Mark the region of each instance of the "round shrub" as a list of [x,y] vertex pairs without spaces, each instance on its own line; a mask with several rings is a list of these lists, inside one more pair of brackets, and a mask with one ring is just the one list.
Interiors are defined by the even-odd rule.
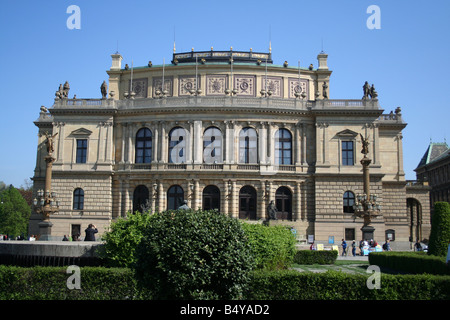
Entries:
[[138,211],[134,213],[128,212],[126,218],[119,218],[110,224],[110,230],[105,233],[102,237],[104,244],[101,248],[99,254],[105,260],[108,265],[116,267],[130,267],[135,261],[135,252],[137,247],[143,236],[144,230],[148,225],[151,218],[151,214],[147,212],[142,213]]
[[254,254],[257,268],[270,270],[281,269],[285,269],[291,266],[296,252],[295,245],[296,241],[294,235],[287,227],[279,225],[270,226],[259,224],[253,224],[242,222],[243,228],[246,234],[249,239],[253,254]]
[[136,251],[137,262],[134,266],[138,285],[151,291],[154,299],[240,299],[250,279],[250,272],[253,267],[253,257],[245,234],[238,220],[224,215],[216,211],[175,210],[152,214],[152,218]]

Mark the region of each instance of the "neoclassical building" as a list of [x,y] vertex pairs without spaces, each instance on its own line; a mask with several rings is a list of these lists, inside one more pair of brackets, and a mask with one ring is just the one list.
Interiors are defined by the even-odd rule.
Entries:
[[[211,47],[211,51],[174,53],[171,63],[136,67],[124,66],[120,53],[113,54],[108,83],[103,83],[97,99],[70,98],[68,82],[56,92],[54,105],[48,109],[43,106],[35,124],[39,131],[36,168],[34,178],[34,192],[44,188],[45,174],[45,133],[55,134],[52,175],[52,190],[57,193],[59,210],[51,216],[53,236],[81,233],[82,238],[87,224],[94,223],[103,233],[114,219],[126,216],[127,212],[148,209],[155,211],[178,208],[185,200],[190,208],[216,209],[235,218],[258,222],[267,219],[267,207],[273,200],[278,210],[276,222],[296,228],[298,239],[313,239],[319,242],[361,239],[362,219],[354,216],[354,203],[358,195],[363,193],[361,136],[368,137],[369,145],[371,193],[377,195],[382,208],[382,215],[373,220],[374,236],[381,243],[387,236],[398,243],[411,241],[412,221],[406,198],[415,198],[414,191],[408,191],[403,168],[402,131],[405,127],[400,108],[387,112],[380,106],[375,89],[365,86],[362,99],[335,100],[330,98],[331,72],[327,65],[327,54],[322,52],[317,56],[318,64],[304,68],[284,62],[281,66],[273,63],[271,52],[214,51]],[[421,227],[429,228],[429,208],[424,203],[421,209]],[[42,218],[35,212],[30,220],[30,233],[38,233],[38,223]]]

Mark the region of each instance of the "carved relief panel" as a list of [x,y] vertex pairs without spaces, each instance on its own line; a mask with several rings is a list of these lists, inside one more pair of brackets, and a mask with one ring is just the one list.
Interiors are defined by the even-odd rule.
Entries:
[[308,81],[304,79],[300,79],[300,85],[297,77],[297,79],[293,78],[289,78],[289,98],[296,98],[295,93],[306,93],[306,95],[305,99],[309,101],[309,85]]
[[[200,84],[201,83],[200,76],[196,79],[195,75],[193,76],[180,76],[179,79],[179,90],[178,95],[181,96],[191,95],[190,91],[192,90],[201,89]],[[197,86],[197,81],[198,80],[198,84]]]
[[237,95],[246,96],[255,96],[256,91],[255,88],[255,76],[240,75],[236,75],[234,78],[234,89],[238,90]]
[[[144,78],[140,79],[133,79],[132,86],[133,91],[135,94],[135,98],[147,98],[148,86],[148,80],[147,78]],[[128,89],[130,88],[130,84],[131,80],[130,79],[127,90]]]
[[226,89],[228,85],[228,79],[227,75],[207,75],[206,88],[206,94],[209,95],[224,95]]
[[[171,77],[165,77],[164,80],[164,89],[168,92],[167,95],[168,96],[172,96],[173,94],[173,78]],[[158,78],[153,78],[153,91],[152,95],[155,99],[156,95],[155,92],[159,90],[160,92],[162,88],[162,77],[156,77]]]
[[282,91],[283,93],[282,86],[282,78],[280,77],[268,77],[262,76],[262,89],[267,91],[271,90],[272,94],[271,96],[276,97],[282,97]]

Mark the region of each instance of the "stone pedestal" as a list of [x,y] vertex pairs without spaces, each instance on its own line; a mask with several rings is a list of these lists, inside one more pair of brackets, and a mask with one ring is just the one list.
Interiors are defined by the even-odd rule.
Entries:
[[40,235],[39,240],[46,241],[52,240],[51,231],[51,229],[53,225],[50,221],[43,221],[38,224],[39,225]]
[[375,228],[373,226],[369,225],[366,225],[361,228],[361,229],[364,241],[365,240],[370,241],[372,239],[374,239]]

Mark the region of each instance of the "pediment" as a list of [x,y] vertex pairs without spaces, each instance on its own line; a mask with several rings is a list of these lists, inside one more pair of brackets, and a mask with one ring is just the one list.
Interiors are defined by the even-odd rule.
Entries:
[[337,133],[336,136],[343,137],[354,137],[358,136],[358,133],[354,132],[354,131],[347,129]]
[[92,131],[89,130],[84,128],[81,128],[77,129],[71,132],[71,135],[78,136],[88,136],[92,134]]

